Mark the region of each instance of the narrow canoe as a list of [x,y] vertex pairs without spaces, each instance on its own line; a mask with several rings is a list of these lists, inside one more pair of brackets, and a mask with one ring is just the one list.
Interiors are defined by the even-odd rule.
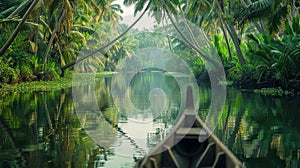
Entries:
[[199,118],[194,109],[193,102],[192,90],[191,87],[187,87],[187,93],[186,108],[174,128],[171,134],[160,143],[146,156],[136,163],[135,167],[152,168],[169,167],[176,168],[200,168],[204,167],[223,168],[238,168],[243,167],[241,163],[236,157],[205,125],[203,121]]

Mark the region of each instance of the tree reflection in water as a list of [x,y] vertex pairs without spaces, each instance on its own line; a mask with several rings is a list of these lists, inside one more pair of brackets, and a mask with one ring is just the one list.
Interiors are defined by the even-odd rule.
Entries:
[[[88,123],[89,116],[78,116],[74,108],[71,89],[49,92],[31,92],[19,94],[15,93],[2,98],[0,105],[0,167],[105,167],[111,165],[119,167],[132,167],[134,160],[140,158],[142,154],[148,151],[165,137],[178,116],[180,97],[176,91],[176,86],[170,84],[166,91],[169,99],[167,110],[153,120],[146,132],[143,142],[132,135],[128,127],[131,123],[127,116],[120,113],[113,103],[110,91],[110,77],[97,78],[95,90],[100,115],[107,122],[98,122],[96,126]],[[250,93],[243,93],[232,88],[228,88],[226,103],[219,116],[219,122],[215,133],[244,163],[248,167],[300,167],[300,125],[297,121],[300,117],[298,105],[300,97],[272,97],[262,96]],[[155,80],[155,76],[145,76],[134,82],[136,86],[131,94],[133,102],[140,108],[149,107],[149,99],[141,94],[148,94],[151,86],[146,84],[148,80]],[[200,99],[199,115],[204,119],[210,104],[210,89],[203,84],[199,87]],[[111,138],[110,146],[100,146],[86,132],[88,128],[105,131]],[[134,152],[128,157],[124,157],[118,154],[124,145]],[[83,88],[82,92],[86,92],[90,88]],[[150,114],[140,114],[145,118]]]

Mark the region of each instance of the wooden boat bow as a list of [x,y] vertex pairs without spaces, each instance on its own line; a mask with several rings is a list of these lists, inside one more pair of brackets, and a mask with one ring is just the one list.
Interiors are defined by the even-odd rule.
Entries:
[[150,168],[170,167],[185,168],[191,167],[192,168],[212,167],[215,168],[238,168],[243,167],[241,163],[233,153],[216,137],[205,124],[198,116],[196,112],[194,107],[193,100],[192,88],[189,86],[187,89],[186,108],[175,126],[171,134],[166,137],[164,141],[155,146],[155,148],[146,156],[136,163],[135,167]]

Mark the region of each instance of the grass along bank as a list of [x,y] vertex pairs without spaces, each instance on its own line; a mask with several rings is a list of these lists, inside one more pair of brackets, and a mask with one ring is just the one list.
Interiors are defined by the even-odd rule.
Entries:
[[61,78],[56,78],[50,81],[39,81],[25,82],[13,84],[5,84],[1,85],[0,91],[0,95],[3,96],[7,95],[11,93],[16,93],[14,92],[20,93],[36,91],[54,91],[72,87],[72,86],[77,85],[82,85],[86,84],[90,82],[91,78],[95,77],[96,78],[100,78],[106,76],[110,76],[114,74],[114,72],[102,72],[97,74],[93,73],[73,74],[67,74],[65,77]]

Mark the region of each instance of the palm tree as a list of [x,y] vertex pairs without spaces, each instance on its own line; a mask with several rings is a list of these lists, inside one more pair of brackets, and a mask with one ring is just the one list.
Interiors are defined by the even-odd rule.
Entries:
[[[118,12],[122,12],[119,5],[115,4],[110,4],[114,1],[108,0],[110,1],[77,1],[65,0],[60,3],[53,1],[47,5],[51,8],[50,12],[52,13],[48,19],[48,24],[44,23],[49,30],[49,34],[48,45],[44,54],[44,65],[46,65],[48,56],[51,48],[53,48],[53,50],[57,50],[60,56],[60,66],[65,66],[69,62],[76,59],[75,55],[76,56],[82,45],[85,45],[87,40],[84,34],[86,33],[91,34],[96,31],[96,25],[100,19],[106,21],[111,20],[115,26],[117,22],[121,17]],[[100,16],[105,13],[106,18],[105,19]],[[75,44],[77,43],[83,43],[81,44]],[[96,60],[97,63],[100,60]],[[53,23],[53,21],[57,21]],[[69,40],[74,39],[76,40]]]
[[231,9],[232,4],[238,4],[237,2],[233,3],[228,3],[231,5],[225,5],[224,1],[217,0],[216,3],[218,11],[216,12],[219,12],[221,16],[220,17],[221,21],[225,26],[234,44],[234,46],[236,50],[236,54],[241,65],[243,66],[247,63],[246,62],[243,55],[240,45],[240,40],[234,27],[235,25],[235,21],[231,19],[228,19],[226,20],[222,18],[222,14],[224,16],[232,16],[232,9]]
[[[59,16],[59,18],[54,27],[52,31],[51,30],[51,35],[49,40],[48,43],[46,50],[44,54],[44,60],[43,64],[45,65],[47,62],[48,54],[49,52],[55,37],[60,34],[62,34],[65,30],[67,31],[67,35],[70,31],[70,20],[72,16],[73,15],[71,11],[72,11],[72,7],[70,2],[68,1],[70,0],[64,0],[63,3],[64,4],[57,4],[58,6],[62,6],[61,12]],[[64,23],[66,24],[67,28],[65,29],[62,27],[64,27]],[[58,32],[59,31],[61,32]]]
[[[215,1],[213,2],[208,1],[204,1],[190,0],[192,1],[183,2],[183,8],[182,15],[195,24],[202,28],[207,32],[211,32],[212,30],[216,30],[216,28],[212,28],[211,23],[214,27],[218,22],[224,36],[227,48],[228,55],[229,57],[229,61],[233,60],[232,59],[232,54],[229,41],[228,34],[224,21],[221,15],[220,11],[225,10],[223,9],[225,8]],[[217,8],[213,5],[217,3]],[[211,33],[215,33],[217,32],[213,32]],[[217,9],[219,10],[214,10]]]
[[141,0],[143,1],[135,0],[124,0],[124,4],[127,5],[135,5],[135,14],[143,9],[145,4],[148,3],[149,7],[149,14],[152,14],[155,18],[158,23],[160,23],[163,16],[163,13],[166,13],[167,17],[170,19],[172,24],[176,30],[186,43],[190,46],[203,58],[207,61],[214,65],[216,67],[220,67],[220,65],[217,61],[210,58],[205,52],[201,51],[197,45],[196,41],[193,34],[190,29],[184,17],[183,15],[183,17],[185,25],[189,31],[190,36],[192,37],[192,41],[189,40],[180,29],[177,24],[176,25],[174,18],[170,15],[173,14],[177,14],[179,9],[181,8],[181,3],[178,1],[170,1],[162,0],[164,1],[158,0]]
[[237,0],[233,1],[229,1],[225,4],[223,0],[203,1],[192,0],[184,3],[184,16],[192,21],[196,24],[201,27],[206,27],[207,31],[217,30],[219,27],[222,30],[225,40],[227,47],[229,58],[231,61],[232,56],[230,47],[228,33],[231,38],[234,45],[239,62],[243,67],[245,64],[245,60],[242,51],[240,47],[240,40],[237,33],[235,28],[234,11],[233,9],[239,7]]
[[38,0],[34,0],[26,12],[17,26],[15,30],[7,41],[4,45],[0,50],[0,56],[4,54],[4,53],[12,43],[20,31],[22,26],[26,20],[30,13],[37,4],[38,2]]
[[[143,10],[143,11],[139,18],[122,33],[117,37],[111,41],[107,44],[90,53],[85,56],[80,58],[76,61],[74,61],[66,65],[61,68],[62,72],[61,76],[64,76],[64,70],[68,68],[92,56],[98,52],[111,45],[121,38],[138,22],[147,11],[154,16],[157,22],[160,23],[162,18],[162,13],[165,11],[176,29],[186,42],[198,53],[206,60],[208,61],[217,67],[221,66],[220,65],[220,64],[210,58],[202,51],[190,41],[184,35],[180,30],[169,13],[175,14],[177,13],[178,5],[180,5],[179,1],[172,1],[150,0],[141,0],[143,1],[135,0],[124,0],[124,4],[127,5],[135,5],[135,9],[134,13],[136,16],[137,12],[139,12]],[[155,12],[157,11],[162,11],[160,12]]]
[[114,25],[118,25],[118,21],[123,18],[119,15],[123,13],[123,11],[120,5],[115,3],[115,0],[91,0],[90,3],[92,7],[95,11],[95,14],[94,19],[95,23],[98,23],[100,19],[101,20],[108,21],[112,21]]
[[118,4],[114,4],[115,0],[106,0],[104,5],[102,7],[101,5],[101,10],[100,19],[104,20],[105,21],[112,21],[117,23],[113,23],[115,24],[118,24],[118,22],[121,18],[120,14],[123,13],[123,10],[122,10],[120,5]]
[[161,0],[124,0],[124,5],[130,6],[131,5],[135,5],[135,9],[134,14],[143,10],[144,9],[146,4],[148,4],[148,6],[149,14],[153,14],[151,15],[154,16],[157,22],[160,23],[162,18],[162,12],[166,11],[165,6],[166,4],[168,7],[168,11],[171,13],[176,14],[178,10],[177,6],[180,4],[178,0],[167,1]]
[[74,66],[75,64],[80,62],[90,57],[106,48],[112,45],[117,41],[123,37],[130,29],[136,25],[136,24],[144,15],[148,10],[150,5],[150,3],[148,3],[148,4],[142,13],[128,28],[118,36],[106,44],[93,51],[86,55],[76,60],[69,63],[64,66],[61,67],[61,71],[62,71],[61,75],[63,78],[65,70],[70,67]]
[[[124,0],[124,4],[127,5],[131,5],[135,4],[136,8],[135,9],[135,14],[140,11],[144,10],[144,11],[138,19],[122,33],[117,37],[111,41],[107,44],[90,53],[85,56],[80,58],[76,61],[73,61],[69,63],[61,68],[62,72],[61,76],[65,75],[64,74],[65,69],[66,69],[87,58],[91,56],[105,48],[113,44],[122,37],[139,21],[146,11],[148,11],[150,15],[151,14],[156,18],[157,22],[160,22],[162,18],[162,12],[166,12],[170,18],[169,12],[174,14],[177,13],[177,9],[180,4],[178,1],[172,1],[148,0],[139,1],[135,0]],[[173,18],[172,21],[173,19],[173,24],[176,29],[190,46],[206,60],[217,66],[220,65],[210,58],[196,46],[190,41],[186,38],[174,22]],[[96,8],[97,1],[92,1],[94,7],[96,11],[100,11],[100,17],[101,15],[101,11]],[[163,11],[161,12],[154,12],[156,11]]]

